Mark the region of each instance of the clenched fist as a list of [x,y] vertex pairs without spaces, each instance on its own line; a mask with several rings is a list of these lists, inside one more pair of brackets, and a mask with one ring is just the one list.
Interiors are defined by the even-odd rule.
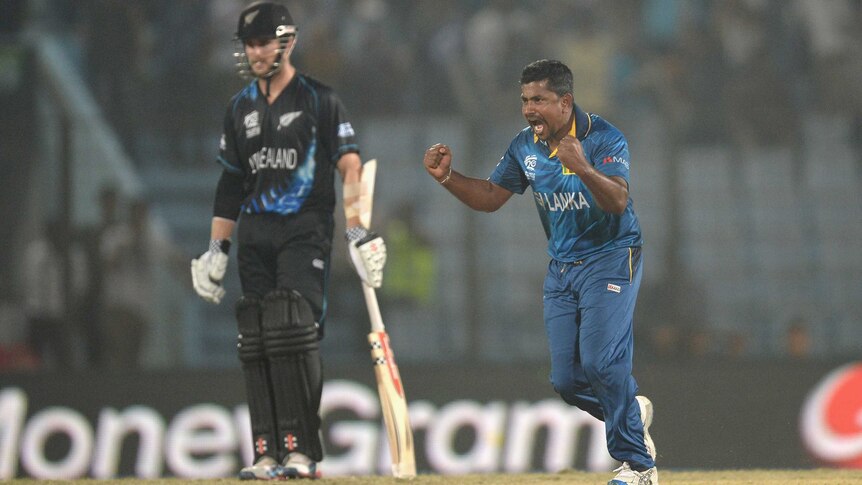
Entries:
[[426,150],[424,157],[423,163],[427,172],[439,182],[447,178],[451,173],[451,166],[452,156],[451,149],[446,145],[438,143],[433,145]]
[[586,159],[581,142],[575,137],[567,134],[560,142],[557,148],[557,154],[558,158],[565,168],[573,172],[580,177],[592,169],[591,165]]

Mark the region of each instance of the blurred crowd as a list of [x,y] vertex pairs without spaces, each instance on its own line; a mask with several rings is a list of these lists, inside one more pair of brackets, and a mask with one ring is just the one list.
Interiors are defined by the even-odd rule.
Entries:
[[155,273],[158,261],[172,258],[171,264],[179,270],[187,265],[185,256],[178,254],[165,238],[150,227],[150,203],[141,197],[125,201],[114,187],[106,186],[100,191],[97,202],[100,210],[99,222],[89,227],[68,227],[59,219],[48,219],[35,238],[27,245],[21,264],[24,281],[20,336],[0,345],[0,369],[30,370],[37,369],[55,370],[93,368],[128,370],[144,366],[142,355],[153,321],[153,308],[157,305]]
[[[287,2],[301,31],[294,62],[303,70],[335,87],[356,119],[397,114],[454,114],[480,119],[517,115],[518,97],[517,82],[522,66],[538,58],[558,58],[574,70],[576,98],[587,109],[617,120],[632,115],[655,115],[668,122],[682,142],[732,141],[743,148],[758,144],[793,144],[798,140],[801,118],[806,111],[825,112],[851,117],[859,131],[862,99],[855,82],[862,77],[862,4],[859,0],[539,0],[444,0],[407,2],[391,0],[299,0]],[[236,28],[236,15],[245,2],[237,0],[150,0],[143,2],[45,0],[40,16],[60,26],[78,41],[81,65],[108,114],[134,153],[137,143],[151,143],[141,132],[177,138],[168,144],[185,163],[208,163],[212,157],[212,135],[229,97],[241,84],[234,71],[232,35]]]

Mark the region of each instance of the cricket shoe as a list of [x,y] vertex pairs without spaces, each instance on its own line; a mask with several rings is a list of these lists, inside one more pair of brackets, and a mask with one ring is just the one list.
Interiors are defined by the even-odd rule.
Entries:
[[640,472],[633,470],[627,462],[623,462],[622,466],[614,470],[617,474],[613,479],[608,482],[608,485],[659,485],[657,468],[653,467],[647,470]]
[[644,435],[644,442],[648,452],[654,461],[656,460],[657,454],[653,439],[651,437],[648,430],[652,423],[653,419],[653,404],[647,397],[638,395],[636,397],[640,410],[641,419],[643,423]]
[[294,452],[288,455],[285,459],[281,470],[282,476],[287,479],[315,479],[319,478],[323,475],[317,468],[317,463],[302,453]]
[[268,456],[263,456],[256,462],[250,466],[242,468],[239,473],[239,480],[280,480],[282,477],[281,465],[273,458]]

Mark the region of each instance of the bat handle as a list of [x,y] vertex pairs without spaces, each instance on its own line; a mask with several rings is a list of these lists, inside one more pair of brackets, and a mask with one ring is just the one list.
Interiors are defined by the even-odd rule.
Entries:
[[371,324],[371,332],[380,332],[385,330],[376,295],[375,289],[362,281],[362,285],[370,320]]

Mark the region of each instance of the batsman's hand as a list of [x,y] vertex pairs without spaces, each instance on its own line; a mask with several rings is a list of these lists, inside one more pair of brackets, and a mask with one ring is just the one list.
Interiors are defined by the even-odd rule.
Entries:
[[433,145],[426,150],[423,162],[426,171],[439,182],[445,179],[451,174],[452,151],[447,145],[438,143]]
[[362,281],[373,288],[378,288],[382,285],[383,271],[386,260],[386,248],[384,240],[377,233],[370,232],[360,225],[347,230],[348,249],[351,263]]
[[230,240],[212,240],[208,251],[204,253],[199,257],[191,261],[191,272],[194,289],[201,298],[210,303],[219,304],[225,293],[222,283],[227,267],[229,256]]

